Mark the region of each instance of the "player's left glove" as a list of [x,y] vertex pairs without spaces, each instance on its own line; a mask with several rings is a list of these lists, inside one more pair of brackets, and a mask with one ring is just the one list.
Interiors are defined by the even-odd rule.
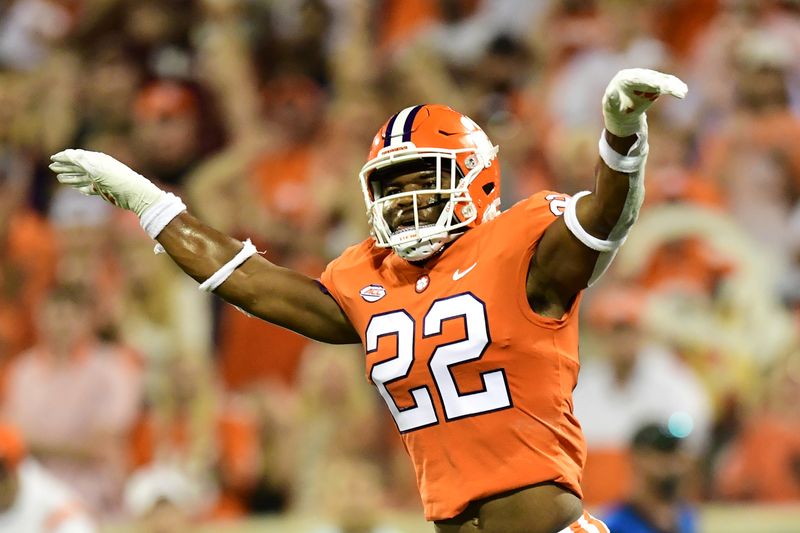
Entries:
[[645,112],[661,94],[668,94],[680,98],[684,98],[688,90],[687,85],[675,76],[648,69],[634,68],[621,70],[613,77],[606,89],[602,102],[606,129],[611,133],[619,137],[625,137],[645,131],[646,124]]

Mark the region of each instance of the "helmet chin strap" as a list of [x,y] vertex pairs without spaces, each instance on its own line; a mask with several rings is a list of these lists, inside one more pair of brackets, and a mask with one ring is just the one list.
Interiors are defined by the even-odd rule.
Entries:
[[[433,238],[422,239],[416,242],[404,243],[392,246],[393,251],[404,260],[412,262],[421,261],[425,260],[435,255],[443,250],[446,246],[464,233],[465,228],[460,231],[449,231],[446,235]],[[450,216],[454,216],[451,211]]]
[[[438,235],[435,237],[423,238],[415,242],[403,243],[391,246],[395,253],[405,260],[410,262],[421,261],[429,258],[442,250],[445,245],[455,239],[459,234],[453,232],[449,232],[445,235]],[[440,193],[429,198],[428,203],[423,207],[427,208],[442,204],[448,205],[450,201],[444,199]],[[440,215],[440,223],[442,218],[454,216],[452,209],[445,208]]]
[[393,247],[394,252],[403,259],[410,262],[415,262],[425,260],[433,256],[439,252],[450,242],[461,234],[452,234],[444,239],[437,239],[436,241],[426,240],[421,242],[401,245],[397,245]]

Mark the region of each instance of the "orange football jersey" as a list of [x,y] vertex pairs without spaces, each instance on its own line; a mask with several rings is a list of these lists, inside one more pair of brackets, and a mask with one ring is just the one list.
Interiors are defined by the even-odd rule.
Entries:
[[586,449],[579,423],[573,415],[572,393],[578,377],[577,300],[568,314],[557,320],[533,313],[526,298],[526,276],[532,254],[545,229],[562,213],[565,195],[543,191],[515,205],[492,221],[470,230],[421,266],[408,263],[386,248],[377,248],[371,238],[348,249],[329,265],[319,280],[340,305],[362,338],[366,356],[366,374],[388,405],[413,464],[427,520],[455,517],[473,500],[544,481],[556,481],[580,496],[580,479]]

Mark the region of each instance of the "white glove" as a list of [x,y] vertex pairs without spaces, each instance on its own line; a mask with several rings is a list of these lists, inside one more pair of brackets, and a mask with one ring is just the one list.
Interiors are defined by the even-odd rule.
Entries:
[[171,220],[187,209],[179,197],[161,190],[149,180],[107,154],[77,149],[68,149],[51,156],[52,162],[49,168],[55,172],[59,182],[69,185],[86,195],[98,195],[112,204],[132,211],[138,215],[142,226],[151,238],[155,239]]
[[57,174],[59,182],[69,185],[86,195],[98,195],[114,205],[133,211],[140,217],[147,208],[161,200],[166,193],[146,178],[105,153],[74,149],[67,149],[51,156],[53,163],[48,167]]
[[645,112],[661,94],[669,94],[683,99],[688,91],[687,85],[677,77],[649,69],[635,68],[621,70],[613,77],[606,89],[602,102],[606,130],[619,137],[626,137],[646,130],[646,119]]

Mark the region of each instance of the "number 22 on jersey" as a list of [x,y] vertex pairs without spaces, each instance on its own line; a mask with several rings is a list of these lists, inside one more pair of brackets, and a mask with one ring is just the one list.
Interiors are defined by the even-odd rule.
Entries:
[[[447,421],[490,412],[511,407],[512,403],[504,370],[500,369],[482,372],[480,376],[483,387],[480,391],[462,394],[451,371],[451,366],[480,360],[491,342],[485,304],[471,293],[464,293],[451,297],[435,300],[423,318],[422,327],[423,339],[441,335],[443,323],[448,320],[464,319],[465,335],[461,340],[436,345],[430,358],[428,366]],[[365,333],[365,349],[367,354],[375,352],[382,337],[396,336],[397,354],[392,358],[374,365],[369,376],[385,401],[401,433],[415,430],[439,423],[430,388],[424,385],[406,390],[413,400],[413,406],[401,409],[386,386],[408,378],[417,353],[415,349],[416,321],[403,308],[373,316],[370,320]]]

